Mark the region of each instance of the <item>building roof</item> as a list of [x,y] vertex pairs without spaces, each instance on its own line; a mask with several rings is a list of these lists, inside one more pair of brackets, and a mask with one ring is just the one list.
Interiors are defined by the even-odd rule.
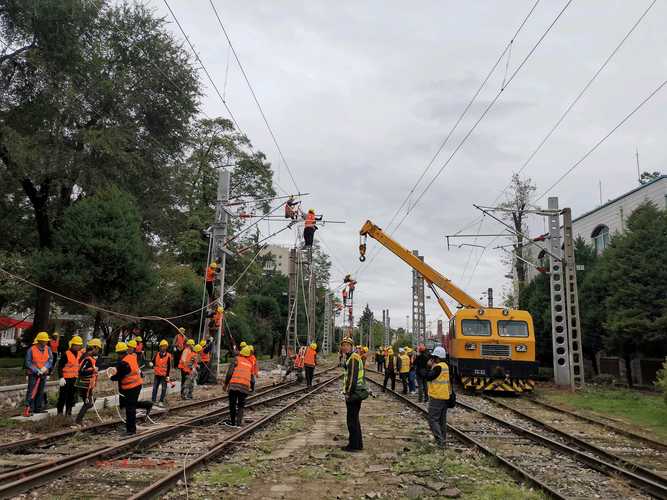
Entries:
[[631,190],[618,197],[608,201],[605,203],[573,219],[573,222],[577,221],[594,213],[603,208],[613,204],[653,184],[663,179],[667,179],[667,175],[662,175],[654,179]]

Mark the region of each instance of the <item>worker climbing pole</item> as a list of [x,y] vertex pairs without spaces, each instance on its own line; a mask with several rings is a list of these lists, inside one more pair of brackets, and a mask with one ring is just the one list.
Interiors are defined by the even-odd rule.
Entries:
[[[343,303],[343,307],[347,314],[347,331],[346,336],[353,338],[354,324],[354,318],[353,314],[354,306],[354,292],[356,288],[357,281],[352,278],[350,274],[344,276],[342,293]],[[363,343],[363,339],[360,339],[360,343]]]

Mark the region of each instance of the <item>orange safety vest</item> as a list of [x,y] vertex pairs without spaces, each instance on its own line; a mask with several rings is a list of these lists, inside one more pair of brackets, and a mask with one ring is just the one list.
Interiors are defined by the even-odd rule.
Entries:
[[140,353],[143,352],[143,342],[138,342],[136,347],[135,350],[136,353]]
[[223,313],[217,312],[217,309],[214,316],[214,323],[216,327],[219,327],[221,323],[223,315]]
[[258,369],[258,365],[256,357],[253,353],[252,355],[248,356],[248,358],[251,362],[252,364],[252,372],[254,375],[258,375],[259,371]]
[[44,368],[49,359],[49,349],[45,346],[44,350],[39,349],[38,345],[34,345],[31,347],[32,359],[32,368]]
[[57,353],[59,348],[59,338],[57,339],[52,339],[49,341],[49,345],[53,354]]
[[68,379],[77,378],[79,370],[82,353],[82,350],[79,350],[76,354],[72,351],[68,349],[65,354],[67,360],[62,370],[62,374],[63,378]]
[[204,363],[208,363],[210,360],[210,353],[206,352],[202,349],[202,350],[200,354],[201,361]]
[[175,347],[179,350],[183,350],[186,343],[186,338],[184,334],[180,333],[179,333],[175,336],[174,343]]
[[300,347],[299,352],[296,357],[294,363],[294,367],[297,368],[303,368],[304,364],[305,347]]
[[305,222],[305,227],[314,227],[316,223],[316,218],[314,213],[310,212],[309,212],[306,217]]
[[154,374],[158,376],[166,376],[168,367],[171,361],[172,357],[170,353],[167,353],[162,357],[159,352],[157,353],[154,368]]
[[143,384],[143,380],[141,377],[140,370],[137,359],[136,355],[133,353],[127,355],[121,360],[129,365],[131,371],[120,380],[120,388],[123,390],[127,390],[135,388],[140,386]]
[[306,366],[312,367],[316,366],[316,358],[317,352],[316,350],[311,348],[312,347],[308,347],[305,353],[304,360],[305,367]]
[[193,354],[193,351],[189,348],[184,349],[179,362],[178,368],[182,371],[186,373],[191,373],[192,369],[190,365],[190,361]]
[[207,269],[206,274],[206,282],[212,282],[214,281],[215,273],[215,269],[209,266]]
[[246,357],[238,355],[236,359],[236,365],[232,374],[229,385],[232,386],[239,386],[249,391],[251,390],[251,384],[253,368],[252,361]]

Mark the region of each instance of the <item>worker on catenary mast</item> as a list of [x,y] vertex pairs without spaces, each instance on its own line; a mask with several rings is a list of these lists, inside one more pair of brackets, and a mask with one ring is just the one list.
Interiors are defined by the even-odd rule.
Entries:
[[185,327],[180,327],[174,339],[173,349],[174,359],[174,366],[178,366],[183,350],[185,349],[187,340]]
[[126,418],[126,435],[131,436],[136,434],[136,412],[137,408],[144,408],[148,416],[152,408],[152,403],[148,401],[139,401],[143,381],[135,353],[130,351],[128,345],[122,342],[118,342],[115,351],[120,356],[115,365],[109,368],[107,372],[111,380],[118,381],[119,385],[119,404],[121,408],[125,408]]
[[213,291],[215,276],[219,271],[217,263],[214,260],[208,267],[206,271],[205,282],[206,289],[209,303],[213,302]]
[[366,391],[365,397],[361,395],[361,391],[365,389],[364,372],[363,364],[360,356],[358,352],[352,352],[353,342],[351,338],[347,337],[341,341],[341,346],[344,350],[346,357],[343,390],[346,401],[347,419],[346,417],[349,436],[348,444],[342,448],[343,451],[352,452],[362,451],[363,447],[362,431],[359,418],[362,400],[369,395]]
[[172,356],[168,351],[168,340],[162,339],[159,344],[159,349],[152,359],[151,364],[154,370],[154,377],[151,401],[156,404],[158,392],[161,389],[159,402],[157,403],[159,407],[164,405],[167,391],[167,385],[170,380],[170,375]]
[[88,343],[85,351],[81,357],[78,378],[76,382],[76,389],[83,402],[75,421],[76,425],[82,425],[83,419],[87,411],[94,406],[95,401],[94,390],[96,386],[98,374],[98,369],[96,365],[97,357],[102,347],[101,342],[99,338],[93,338]]
[[410,368],[410,361],[409,357],[405,352],[405,348],[399,348],[399,352],[397,369],[403,388],[402,393],[407,395],[408,391],[408,379]]
[[44,413],[45,411],[43,407],[44,393],[49,370],[53,367],[53,356],[48,345],[50,339],[47,332],[39,332],[35,338],[33,344],[26,354],[25,363],[25,367],[27,371],[28,382],[25,405],[23,416],[28,417],[35,413]]
[[224,317],[224,308],[219,305],[209,312],[207,316],[209,320],[209,335],[214,337],[220,328]]
[[305,351],[303,361],[305,370],[305,374],[306,382],[307,387],[312,387],[313,383],[314,374],[317,363],[317,343],[311,343]]
[[286,219],[296,220],[298,217],[298,206],[302,201],[295,201],[294,197],[291,195],[285,204],[284,211],[284,215]]
[[316,216],[315,211],[312,207],[308,212],[305,218],[304,229],[303,238],[304,236],[304,248],[312,247],[313,244],[315,231],[317,230],[316,221],[322,220],[322,216]]
[[425,375],[428,385],[429,402],[428,411],[428,419],[429,425],[438,445],[444,448],[446,441],[446,413],[451,401],[449,401],[453,394],[450,382],[449,371],[448,365],[445,361],[447,353],[443,347],[439,346],[434,349],[432,354],[432,358],[429,362],[429,370]]
[[185,349],[183,351],[178,367],[181,373],[181,387],[180,394],[182,399],[189,399],[187,391],[188,379],[191,376],[194,364],[194,351],[195,343],[193,339],[188,339]]
[[71,416],[75,401],[77,392],[75,387],[75,383],[79,374],[80,362],[82,354],[83,342],[80,336],[73,336],[69,343],[69,348],[58,362],[57,369],[57,373],[59,381],[59,393],[57,403],[57,414],[62,415],[65,408],[65,416]]
[[223,388],[229,395],[229,405],[230,419],[224,422],[227,425],[233,427],[241,427],[243,423],[243,417],[245,402],[247,397],[252,391],[254,384],[253,368],[252,363],[248,358],[252,352],[251,347],[246,345],[240,351],[231,361],[224,381]]
[[344,289],[343,287],[342,294],[343,306],[346,307],[347,307],[347,303],[348,295],[347,287],[345,287]]
[[418,347],[419,354],[416,356],[415,364],[418,394],[418,402],[429,402],[428,389],[428,385],[424,375],[429,371],[428,362],[430,360],[430,356],[424,344],[420,343]]

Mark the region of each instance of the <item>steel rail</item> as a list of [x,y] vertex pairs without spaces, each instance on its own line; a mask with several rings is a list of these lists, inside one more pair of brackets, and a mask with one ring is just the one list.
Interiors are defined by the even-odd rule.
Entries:
[[157,498],[159,494],[167,490],[174,484],[183,478],[187,480],[192,474],[196,470],[234,445],[240,439],[250,434],[273,420],[284,413],[292,409],[303,401],[338,379],[343,375],[339,374],[319,384],[314,388],[296,400],[268,415],[258,420],[216,443],[209,451],[190,462],[180,469],[155,482],[129,498],[129,500],[137,500],[153,498]]
[[664,489],[663,494],[667,497],[667,478],[641,465],[616,455],[606,450],[569,433],[554,427],[537,418],[532,416],[495,399],[483,396],[483,399],[499,406],[543,428],[548,431],[561,437],[569,443],[587,450],[598,455],[603,456],[606,460],[614,462],[627,469],[635,474],[645,476],[645,478],[654,483],[662,485]]
[[[202,425],[212,420],[224,417],[229,414],[228,408],[221,408],[190,419],[132,437],[114,445],[105,446],[70,456],[35,464],[0,475],[0,481],[6,481],[0,485],[0,497],[4,498],[13,496],[40,485],[48,481],[62,476],[69,471],[94,460],[110,458],[140,446],[144,448],[164,439],[171,438],[178,433],[184,432],[190,427]],[[271,403],[311,389],[307,387],[301,387],[285,393],[247,405],[246,408],[252,408]],[[265,393],[252,396],[248,399],[254,399],[267,395]],[[319,387],[321,383],[314,387]]]
[[581,415],[574,412],[551,404],[533,397],[525,397],[526,400],[554,411],[565,414],[602,427],[610,431],[618,433],[630,438],[641,441],[648,445],[663,451],[667,451],[667,443],[661,442],[642,435],[627,430],[622,428],[596,419],[585,415]]
[[[525,481],[545,493],[548,497],[560,500],[566,500],[568,498],[538,479],[534,477],[531,473],[502,457],[496,452],[479,441],[466,434],[465,432],[449,423],[447,423],[447,429],[461,441],[470,444],[479,449],[485,454],[498,462],[515,478]],[[409,398],[388,388],[386,390],[394,396],[414,409],[422,413],[425,418],[428,416],[428,412],[425,408]],[[370,377],[366,378],[381,388],[384,385]]]

